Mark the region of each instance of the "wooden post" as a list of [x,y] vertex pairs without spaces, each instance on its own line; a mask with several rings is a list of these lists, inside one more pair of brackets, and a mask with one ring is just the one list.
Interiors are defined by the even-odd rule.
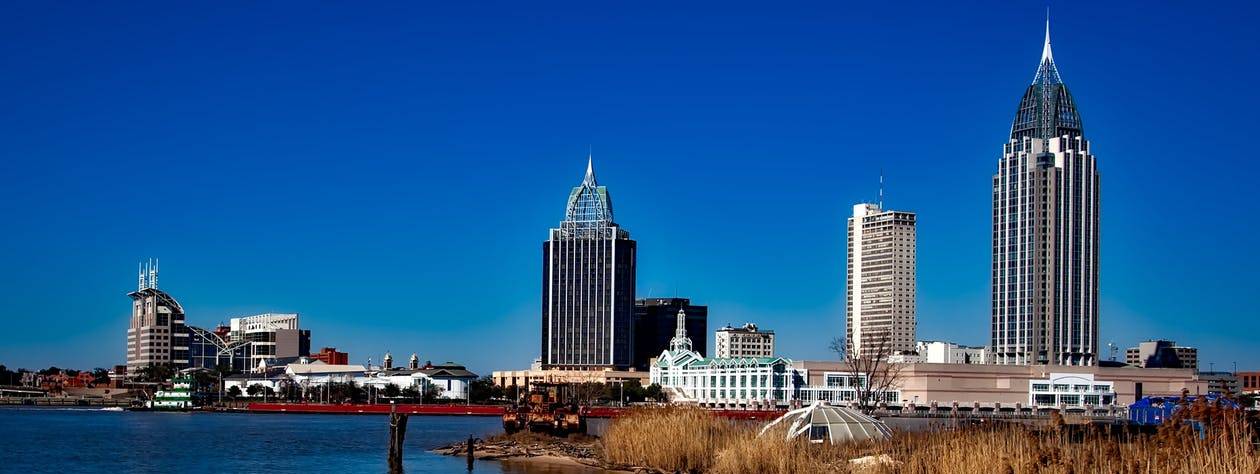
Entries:
[[390,428],[388,454],[389,473],[401,473],[403,469],[402,457],[403,445],[405,438],[406,428],[409,415],[396,413],[396,406],[391,404],[391,409],[389,418]]
[[472,472],[474,465],[474,451],[475,439],[470,435],[467,441],[467,452],[466,456],[467,460],[467,470]]

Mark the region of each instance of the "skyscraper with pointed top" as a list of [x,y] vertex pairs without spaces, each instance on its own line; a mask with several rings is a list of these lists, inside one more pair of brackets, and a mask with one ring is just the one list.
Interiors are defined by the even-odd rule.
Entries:
[[614,222],[612,202],[606,187],[596,183],[592,157],[588,156],[588,163],[583,181],[571,191],[566,206],[565,217],[558,227],[550,230],[549,239],[543,243],[543,270],[541,360],[543,368],[573,369],[626,368],[632,364],[631,336],[636,274],[636,242],[630,239],[629,233]]
[[1098,361],[1099,173],[1073,97],[1060,77],[1051,48],[1049,22],[1047,18],[1044,47],[1036,74],[1021,100],[993,180],[992,269],[992,346],[997,363],[1019,364],[1095,365]]

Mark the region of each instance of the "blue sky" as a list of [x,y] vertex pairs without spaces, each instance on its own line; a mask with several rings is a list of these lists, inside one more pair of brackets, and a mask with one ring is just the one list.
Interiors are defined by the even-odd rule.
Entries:
[[[210,326],[234,316],[270,311],[300,312],[317,346],[335,345],[360,362],[385,352],[464,362],[477,371],[524,367],[537,355],[541,241],[562,216],[565,196],[580,180],[590,145],[599,177],[614,196],[618,220],[639,242],[640,296],[685,296],[710,307],[710,326],[751,321],[778,331],[780,351],[793,358],[828,358],[827,341],[843,329],[845,219],[855,202],[874,198],[881,167],[887,177],[886,204],[919,215],[919,338],[988,343],[991,179],[1019,97],[1033,76],[1041,49],[1044,2],[873,5],[649,2],[643,4],[415,2],[374,5],[293,2],[200,4],[59,2],[6,4],[0,18],[0,286],[0,362],[12,366],[105,366],[122,361],[136,262],[153,256],[162,259],[161,285],[184,304],[191,324]],[[1078,103],[1102,173],[1101,339],[1124,346],[1157,336],[1200,347],[1204,367],[1259,369],[1255,238],[1260,211],[1254,182],[1257,121],[1255,5],[1056,2],[1052,15],[1055,58]]]

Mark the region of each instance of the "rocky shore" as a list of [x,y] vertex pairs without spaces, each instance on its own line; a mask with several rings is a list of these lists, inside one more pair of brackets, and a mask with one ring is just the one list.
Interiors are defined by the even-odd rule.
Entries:
[[[615,466],[606,462],[597,437],[575,435],[565,438],[561,438],[523,432],[510,435],[501,435],[485,440],[477,440],[474,444],[474,459],[504,460],[578,465],[596,469],[618,472],[656,472],[654,471],[624,466]],[[443,455],[458,456],[466,456],[467,444],[462,442],[437,448],[432,451]]]

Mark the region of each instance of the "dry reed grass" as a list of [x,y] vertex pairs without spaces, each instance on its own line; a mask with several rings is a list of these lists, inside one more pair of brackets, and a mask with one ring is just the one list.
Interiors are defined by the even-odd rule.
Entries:
[[697,408],[674,408],[642,409],[612,423],[602,441],[607,460],[614,465],[647,467],[665,472],[768,473],[856,472],[848,460],[864,456],[888,454],[897,464],[868,467],[859,472],[936,473],[1134,473],[1260,473],[1260,456],[1252,445],[1253,431],[1237,412],[1200,407],[1182,411],[1195,419],[1207,420],[1206,438],[1201,440],[1186,423],[1168,423],[1155,435],[1136,435],[1126,441],[1098,430],[1070,431],[1058,426],[1039,431],[1015,425],[917,433],[899,433],[890,439],[876,443],[854,443],[831,446],[784,439],[783,430],[757,438],[755,426],[737,424],[714,417]]

